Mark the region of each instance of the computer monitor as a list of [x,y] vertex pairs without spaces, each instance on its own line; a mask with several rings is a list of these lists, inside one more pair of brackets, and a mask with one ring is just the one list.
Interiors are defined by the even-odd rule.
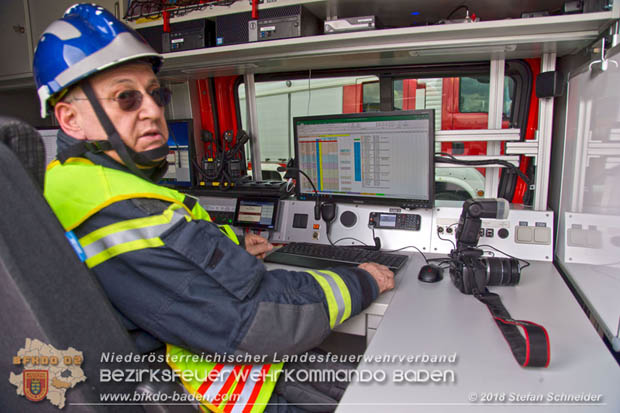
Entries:
[[[312,178],[319,194],[335,201],[399,206],[405,208],[432,208],[434,198],[434,110],[417,110],[411,111],[377,112],[301,117],[293,119],[296,166]],[[314,198],[314,190],[305,177],[298,173],[296,189],[298,199]]]
[[168,170],[162,179],[162,183],[173,186],[177,186],[188,187],[194,185],[193,176],[194,167],[191,164],[191,159],[194,155],[194,150],[193,119],[181,119],[179,120],[167,120],[169,133],[168,144],[170,150],[167,157],[168,165]]

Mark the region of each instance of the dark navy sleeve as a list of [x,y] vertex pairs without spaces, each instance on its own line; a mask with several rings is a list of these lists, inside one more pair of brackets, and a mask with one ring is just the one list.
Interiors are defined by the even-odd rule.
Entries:
[[[197,352],[272,354],[292,354],[307,350],[321,343],[330,332],[329,311],[324,291],[312,275],[304,271],[267,270],[262,262],[231,241],[212,223],[205,221],[181,221],[161,236],[164,246],[123,253],[92,268],[112,302],[136,337],[142,337],[142,342],[150,342],[145,337],[181,346]],[[81,237],[97,229],[117,222],[161,213],[168,205],[158,200],[129,200],[116,203],[99,212],[74,231]],[[358,313],[372,302],[378,294],[377,284],[367,272],[358,268],[334,268],[348,289],[351,302],[351,316]]]

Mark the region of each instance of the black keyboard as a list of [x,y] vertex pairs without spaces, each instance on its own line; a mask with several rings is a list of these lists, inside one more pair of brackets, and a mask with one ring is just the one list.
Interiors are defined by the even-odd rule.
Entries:
[[264,261],[269,262],[318,269],[344,265],[351,266],[355,266],[365,262],[375,262],[386,266],[395,272],[399,271],[406,263],[408,256],[404,255],[377,251],[356,247],[324,245],[320,244],[304,243],[289,243],[269,254]]

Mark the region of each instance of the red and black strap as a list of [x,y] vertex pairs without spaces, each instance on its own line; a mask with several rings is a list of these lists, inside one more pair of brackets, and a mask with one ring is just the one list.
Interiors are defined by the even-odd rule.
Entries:
[[[550,360],[550,352],[549,337],[545,328],[538,324],[529,321],[513,320],[501,301],[499,295],[487,291],[483,293],[475,294],[476,298],[487,306],[493,317],[496,323],[510,347],[515,358],[520,365],[524,367],[548,367]],[[521,334],[519,327],[523,329],[524,335]]]

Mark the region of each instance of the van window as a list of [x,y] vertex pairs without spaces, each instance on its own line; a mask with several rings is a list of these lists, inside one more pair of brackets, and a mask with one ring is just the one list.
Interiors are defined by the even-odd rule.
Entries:
[[[459,68],[449,68],[451,76],[441,77],[442,70],[435,70],[438,76],[415,77],[408,73],[408,68],[398,69],[392,74],[386,71],[381,72],[382,80],[369,69],[365,69],[359,76],[337,77],[325,77],[324,73],[310,80],[296,74],[287,79],[273,75],[258,75],[255,86],[259,141],[263,170],[269,170],[272,162],[285,162],[294,156],[293,129],[293,117],[305,116],[380,111],[385,105],[385,98],[382,107],[381,86],[386,80],[392,84],[393,110],[435,109],[435,130],[488,129],[489,81],[488,68],[480,66],[480,74],[473,73],[470,67],[467,75],[455,76]],[[459,168],[437,167],[435,191],[437,199],[458,200],[485,196],[485,168]],[[525,92],[524,81],[516,81],[507,62],[507,70],[504,85],[503,128],[514,127],[519,129],[516,112],[520,110],[515,103],[515,96],[523,96]],[[486,154],[486,142],[462,142],[442,143],[436,142],[435,152],[450,152],[456,155],[473,155]],[[246,128],[245,88],[242,82],[238,89],[241,124]]]
[[[293,131],[293,118],[303,116],[337,114],[379,110],[379,84],[377,76],[365,76],[361,77],[341,77],[314,79],[296,79],[260,82],[255,83],[258,126],[258,132],[262,162],[286,161],[294,156]],[[245,87],[242,82],[238,89],[242,128],[247,130],[247,121],[245,95]]]
[[[460,78],[459,103],[459,113],[488,113],[489,103],[489,75],[479,75],[481,76],[465,77]],[[514,80],[509,77],[505,77],[504,81],[503,106],[503,118],[509,120],[512,108],[515,84]]]
[[443,78],[427,78],[423,79],[395,79],[393,85],[394,107],[397,110],[435,109],[435,129],[440,130],[441,126],[443,82]]
[[[393,87],[394,108],[398,110],[435,109],[435,130],[488,129],[489,87],[489,75],[482,75],[456,77],[417,78],[394,79]],[[463,168],[437,167],[435,191],[437,200],[461,200],[484,196],[485,182],[485,168]],[[450,152],[456,155],[477,155],[486,154],[486,142],[461,142],[443,143],[436,142],[436,152]],[[515,80],[506,75],[504,83],[503,128],[509,127],[513,109],[513,98],[515,94]]]
[[368,81],[362,83],[362,112],[376,112],[380,111],[380,86],[379,81]]
[[[417,78],[395,79],[393,84],[394,108],[398,110],[435,109],[435,130],[476,129],[487,129],[488,125],[489,91],[489,75],[478,75],[464,77],[424,78]],[[504,82],[503,110],[504,128],[508,128],[513,117],[513,101],[515,94],[516,83],[513,78],[506,76]]]

